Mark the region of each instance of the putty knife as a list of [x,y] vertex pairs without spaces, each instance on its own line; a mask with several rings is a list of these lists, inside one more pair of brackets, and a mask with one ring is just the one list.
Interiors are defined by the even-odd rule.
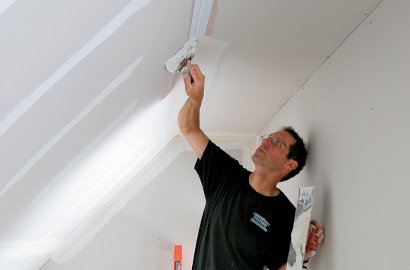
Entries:
[[[197,46],[197,42],[196,38],[192,38],[172,57],[165,62],[165,66],[166,70],[172,73],[182,72],[184,73],[188,73],[189,75],[189,71],[187,67],[187,62],[193,58],[196,52]],[[191,78],[191,83],[192,81],[192,77],[190,74]]]

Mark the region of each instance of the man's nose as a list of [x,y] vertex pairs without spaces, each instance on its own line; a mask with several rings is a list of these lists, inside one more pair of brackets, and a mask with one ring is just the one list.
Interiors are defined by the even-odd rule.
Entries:
[[261,144],[265,146],[269,145],[268,144],[268,139],[262,139],[262,140]]

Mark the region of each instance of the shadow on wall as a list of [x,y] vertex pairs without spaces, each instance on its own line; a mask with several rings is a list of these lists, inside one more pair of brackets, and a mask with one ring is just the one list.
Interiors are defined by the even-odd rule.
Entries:
[[[317,162],[319,161],[319,154],[327,153],[328,151],[320,149],[321,146],[320,135],[317,128],[312,128],[309,133],[306,139],[308,143],[307,147],[309,152],[308,162],[305,171],[307,181],[307,185],[314,185],[317,189],[313,210],[312,218],[318,220],[324,227],[325,235],[325,239],[319,251],[320,260],[311,259],[310,265],[315,268],[326,269],[331,269],[334,261],[334,255],[331,249],[325,248],[333,242],[332,237],[328,228],[333,228],[334,214],[331,210],[333,202],[331,192],[328,181],[331,174],[325,164]],[[323,160],[323,156],[320,159]]]

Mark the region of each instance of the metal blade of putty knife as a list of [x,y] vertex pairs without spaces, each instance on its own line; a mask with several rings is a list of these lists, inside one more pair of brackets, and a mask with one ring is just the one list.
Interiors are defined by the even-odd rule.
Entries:
[[[172,73],[181,72],[185,73],[189,73],[187,66],[187,62],[193,58],[196,52],[197,46],[197,40],[196,38],[192,38],[172,57],[165,62],[165,66],[166,70]],[[191,80],[192,82],[192,78],[191,76]]]

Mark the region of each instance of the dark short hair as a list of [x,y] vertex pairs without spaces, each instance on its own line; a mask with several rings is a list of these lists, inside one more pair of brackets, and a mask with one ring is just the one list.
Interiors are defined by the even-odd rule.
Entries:
[[286,131],[292,135],[296,141],[297,142],[289,146],[289,152],[287,156],[288,159],[292,159],[296,161],[297,161],[298,165],[295,169],[290,172],[285,176],[281,179],[281,182],[285,181],[293,177],[299,173],[304,167],[305,166],[308,154],[306,147],[303,140],[294,129],[290,126],[284,126],[281,131]]

